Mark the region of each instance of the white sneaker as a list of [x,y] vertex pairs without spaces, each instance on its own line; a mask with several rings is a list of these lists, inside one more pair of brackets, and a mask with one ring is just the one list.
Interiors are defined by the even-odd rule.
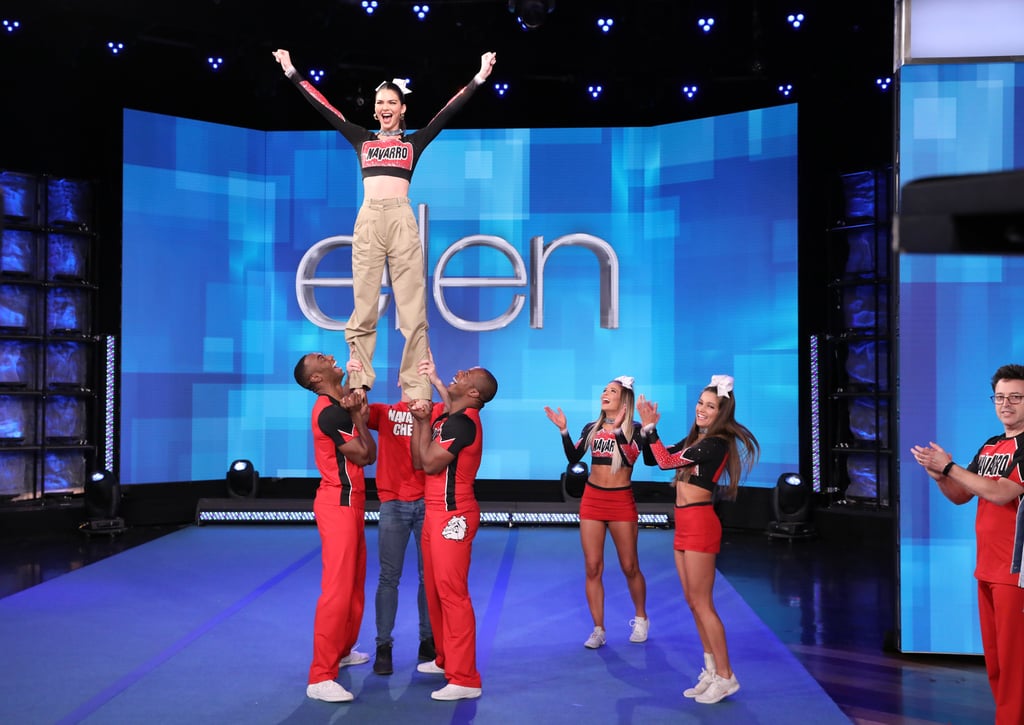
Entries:
[[731,695],[738,691],[740,687],[734,672],[728,679],[724,678],[717,674],[713,675],[713,681],[705,691],[694,698],[696,702],[704,704],[714,704]]
[[426,674],[444,674],[444,669],[438,666],[434,660],[424,662],[417,664],[417,671]]
[[308,685],[306,692],[308,698],[330,702],[345,702],[354,700],[354,695],[334,680],[327,680]]
[[648,637],[649,625],[649,618],[637,617],[630,620],[629,625],[633,628],[629,640],[634,643],[641,643],[646,641]]
[[369,661],[370,657],[367,653],[359,652],[353,649],[349,654],[341,658],[339,662],[339,668],[349,666],[363,664]]
[[479,698],[482,693],[482,688],[468,687],[452,684],[448,684],[444,687],[431,693],[431,698],[435,700],[448,701]]
[[714,673],[702,667],[697,683],[693,687],[686,689],[683,693],[684,697],[690,698],[694,698],[703,693],[709,688],[713,681]]
[[584,646],[591,649],[596,649],[606,644],[606,637],[604,629],[596,626],[585,642]]

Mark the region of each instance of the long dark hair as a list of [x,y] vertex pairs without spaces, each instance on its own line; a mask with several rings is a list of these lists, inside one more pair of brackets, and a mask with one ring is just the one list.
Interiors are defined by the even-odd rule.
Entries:
[[[724,473],[728,479],[728,485],[721,497],[731,500],[735,499],[742,477],[750,472],[760,455],[760,446],[755,436],[743,425],[735,419],[735,392],[728,397],[719,396],[715,386],[707,386],[701,392],[710,392],[716,395],[719,407],[718,414],[713,422],[704,433],[704,437],[719,437],[728,441],[728,455]],[[693,445],[701,434],[695,420],[687,436],[680,444],[684,448]],[[677,480],[688,481],[690,476],[690,468],[682,468],[677,475]]]

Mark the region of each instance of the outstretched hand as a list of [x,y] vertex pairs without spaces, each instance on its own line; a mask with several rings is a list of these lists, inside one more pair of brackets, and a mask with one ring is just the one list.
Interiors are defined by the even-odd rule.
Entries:
[[567,426],[567,420],[565,415],[560,407],[553,411],[549,406],[545,406],[544,410],[548,418],[561,430],[566,430]]
[[276,61],[281,65],[284,72],[289,74],[294,68],[294,67],[291,61],[289,51],[284,49],[278,49],[272,52],[272,54]]
[[638,399],[636,407],[641,419],[643,426],[652,425],[656,425],[660,419],[660,414],[657,408],[657,403],[647,400],[642,394]]

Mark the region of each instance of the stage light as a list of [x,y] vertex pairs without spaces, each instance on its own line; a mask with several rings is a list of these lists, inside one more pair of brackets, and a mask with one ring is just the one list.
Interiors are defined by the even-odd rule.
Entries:
[[318,83],[322,80],[325,74],[325,71],[321,69],[310,69],[309,74],[314,83]]
[[554,10],[555,4],[554,0],[509,0],[508,7],[509,11],[514,14],[523,29],[530,30],[538,28],[544,23],[546,16]]
[[493,86],[498,96],[503,97],[509,89],[508,83],[494,83]]
[[569,465],[561,477],[563,500],[578,499],[582,497],[589,475],[588,467],[585,462],[582,461]]
[[429,5],[414,5],[412,9],[414,14],[416,15],[418,19],[423,20],[425,19],[430,10]]
[[109,41],[107,44],[108,49],[112,55],[118,55],[124,48],[124,44],[120,42],[113,41]]
[[787,22],[795,29],[800,28],[804,21],[805,17],[803,13],[792,13],[787,16]]
[[610,18],[599,18],[597,21],[597,25],[600,30],[604,33],[608,33],[611,29],[614,24],[614,20]]
[[769,525],[768,534],[774,537],[794,539],[799,538],[810,538],[816,533],[810,522],[813,491],[809,483],[798,473],[788,472],[780,475],[772,492],[772,511],[774,518]]
[[705,33],[709,33],[712,30],[716,20],[712,17],[706,18],[700,18],[698,21],[698,25]]
[[601,94],[604,88],[600,85],[589,85],[588,88],[588,92],[593,99],[597,99]]
[[226,475],[227,487],[229,496],[235,498],[255,498],[258,492],[259,474],[255,469],[251,461],[240,459],[232,462]]
[[694,85],[684,85],[681,90],[682,94],[688,99],[691,100],[695,97],[698,91],[698,86]]
[[786,97],[790,96],[794,89],[792,84],[780,84],[777,89],[780,94]]
[[12,33],[16,32],[21,29],[21,24],[19,20],[14,20],[4,19],[2,22],[3,27],[8,33]]
[[217,56],[209,56],[207,60],[208,64],[212,70],[216,71],[222,66],[224,62],[223,57]]
[[122,532],[125,528],[124,520],[120,517],[121,497],[121,488],[118,479],[108,470],[94,472],[84,483],[84,511],[87,520],[80,526],[80,530],[88,534],[99,533],[113,534]]
[[886,77],[884,78],[876,78],[876,85],[882,92],[887,91],[892,82],[892,77]]
[[364,10],[368,15],[372,15],[378,7],[378,3],[377,0],[362,0],[361,5]]

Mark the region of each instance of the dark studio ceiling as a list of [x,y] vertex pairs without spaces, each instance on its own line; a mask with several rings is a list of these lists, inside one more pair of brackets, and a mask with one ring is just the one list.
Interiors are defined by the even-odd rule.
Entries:
[[[838,148],[847,134],[864,134],[866,146],[891,143],[891,99],[874,85],[876,77],[892,75],[892,2],[816,0],[806,3],[759,0],[690,1],[686,0],[556,0],[538,28],[524,32],[505,0],[434,0],[424,22],[413,15],[414,1],[382,0],[371,17],[356,0],[327,0],[268,3],[261,0],[36,0],[8,0],[0,14],[21,23],[17,32],[2,33],[6,134],[53,134],[90,139],[110,131],[123,106],[261,129],[323,129],[323,122],[284,79],[270,51],[287,47],[300,70],[323,68],[322,93],[357,122],[371,125],[369,101],[378,82],[394,76],[411,77],[410,127],[426,121],[477,69],[481,52],[495,50],[499,58],[491,80],[510,86],[504,98],[486,87],[452,124],[465,127],[650,125],[792,102],[816,107],[826,139],[834,135]],[[802,27],[794,31],[785,17],[798,10],[807,16]],[[696,23],[700,17],[715,17],[714,30],[705,34]],[[212,55],[224,58],[223,68],[214,73],[205,60]],[[106,48],[107,41],[123,42],[124,50],[115,58]],[[615,20],[610,33],[598,30],[598,17]],[[681,91],[683,84],[700,89],[691,101]],[[601,98],[591,99],[586,87],[601,84]],[[789,82],[795,90],[788,99],[776,87]]]

